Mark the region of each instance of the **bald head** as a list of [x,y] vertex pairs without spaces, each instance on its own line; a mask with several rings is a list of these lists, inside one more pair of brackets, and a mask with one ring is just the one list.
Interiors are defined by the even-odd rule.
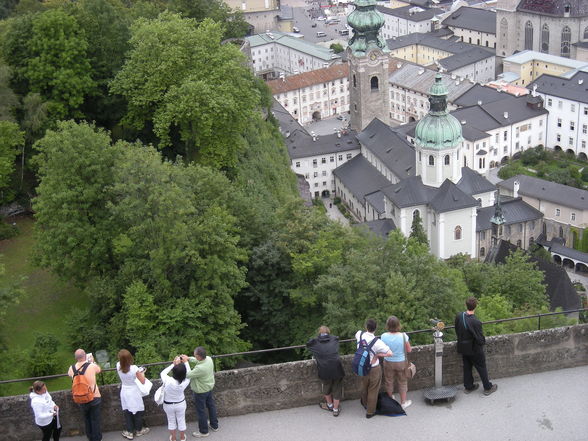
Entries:
[[74,354],[75,359],[78,361],[85,361],[86,359],[86,352],[82,349],[77,349]]

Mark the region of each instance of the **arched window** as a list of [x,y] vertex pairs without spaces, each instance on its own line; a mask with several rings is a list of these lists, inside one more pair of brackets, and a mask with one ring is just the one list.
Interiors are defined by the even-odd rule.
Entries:
[[413,212],[413,220],[418,217],[420,217],[420,211],[417,209],[416,208]]
[[533,26],[531,22],[532,21],[527,21],[525,25],[525,36],[524,49],[527,50],[532,50],[533,48]]
[[378,77],[374,76],[370,79],[371,90],[378,90],[379,88],[379,82]]
[[447,154],[444,158],[444,163],[445,165],[449,165],[450,163],[450,156],[448,155]]
[[485,255],[485,247],[481,247],[480,250],[480,257],[484,257]]
[[521,240],[517,240],[517,247],[521,248],[520,247],[522,246],[522,242]]
[[435,163],[434,156],[432,155],[429,156],[429,161],[428,161],[430,166],[433,166]]
[[457,240],[461,240],[462,236],[462,230],[461,226],[456,226],[454,230],[454,239]]
[[570,47],[571,31],[569,27],[565,26],[562,31],[561,38],[561,56],[564,57],[569,58],[570,56]]
[[357,76],[353,75],[353,86],[354,88],[358,86],[357,85],[356,77]]
[[549,51],[549,26],[545,23],[542,28],[541,39],[541,44],[540,51],[544,53],[548,53]]
[[532,235],[529,240],[529,246],[533,245],[534,241],[534,237]]
[[559,237],[562,238],[564,237],[564,234],[563,227],[560,226],[559,229]]
[[588,40],[588,26],[584,29],[583,38],[583,39]]

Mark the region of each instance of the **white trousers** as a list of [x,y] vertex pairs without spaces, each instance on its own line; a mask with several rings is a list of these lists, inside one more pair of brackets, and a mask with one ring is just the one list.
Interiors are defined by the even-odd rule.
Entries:
[[168,421],[168,429],[173,430],[186,431],[185,411],[186,413],[186,402],[185,400],[180,403],[174,404],[168,404],[164,403],[163,408],[166,413]]

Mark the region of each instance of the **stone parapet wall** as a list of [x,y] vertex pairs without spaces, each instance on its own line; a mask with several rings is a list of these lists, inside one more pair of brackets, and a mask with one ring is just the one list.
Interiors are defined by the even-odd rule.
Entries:
[[[220,416],[236,415],[317,404],[321,399],[322,393],[314,361],[307,360],[287,363],[218,372],[216,376],[215,395]],[[486,346],[487,363],[491,379],[501,378],[578,366],[588,364],[588,324],[546,330],[489,337]],[[5,429],[1,438],[6,441],[26,441],[39,439],[40,431],[35,425],[28,395],[0,398],[0,425]],[[434,386],[434,356],[433,345],[414,347],[410,358],[417,367],[417,375],[409,384],[410,391]],[[122,430],[124,425],[119,396],[120,385],[101,386],[102,400],[102,419],[104,432]],[[61,408],[61,416],[64,436],[81,434],[84,426],[79,409],[72,401],[70,391],[51,391],[54,400]],[[455,342],[444,345],[443,366],[443,384],[460,384],[462,380],[461,357],[456,353]],[[147,426],[166,425],[166,419],[163,409],[155,404],[152,396],[161,381],[155,381],[151,396],[145,398],[145,418]],[[360,379],[351,372],[351,356],[343,356],[346,375],[344,385],[344,400],[357,399],[359,395]],[[188,405],[187,420],[196,421],[195,410],[191,396],[187,393]]]

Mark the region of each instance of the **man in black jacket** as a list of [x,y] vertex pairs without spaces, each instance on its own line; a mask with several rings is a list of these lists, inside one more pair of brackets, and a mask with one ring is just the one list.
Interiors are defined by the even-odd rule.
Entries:
[[339,337],[330,335],[329,327],[324,326],[320,326],[318,337],[309,340],[306,346],[313,355],[316,361],[318,370],[318,377],[322,380],[325,402],[318,403],[321,408],[328,411],[332,411],[335,417],[339,416],[340,410],[339,404],[342,394],[342,381],[345,374],[343,368],[339,355]]
[[467,311],[458,313],[455,320],[455,329],[458,340],[457,347],[457,351],[462,355],[463,361],[464,383],[465,393],[469,393],[479,388],[479,383],[474,383],[474,379],[472,373],[472,367],[475,367],[481,379],[484,389],[484,395],[489,395],[497,390],[497,385],[490,382],[487,371],[484,351],[485,339],[483,332],[481,323],[474,314],[475,309],[478,303],[476,297],[471,297],[466,300]]

